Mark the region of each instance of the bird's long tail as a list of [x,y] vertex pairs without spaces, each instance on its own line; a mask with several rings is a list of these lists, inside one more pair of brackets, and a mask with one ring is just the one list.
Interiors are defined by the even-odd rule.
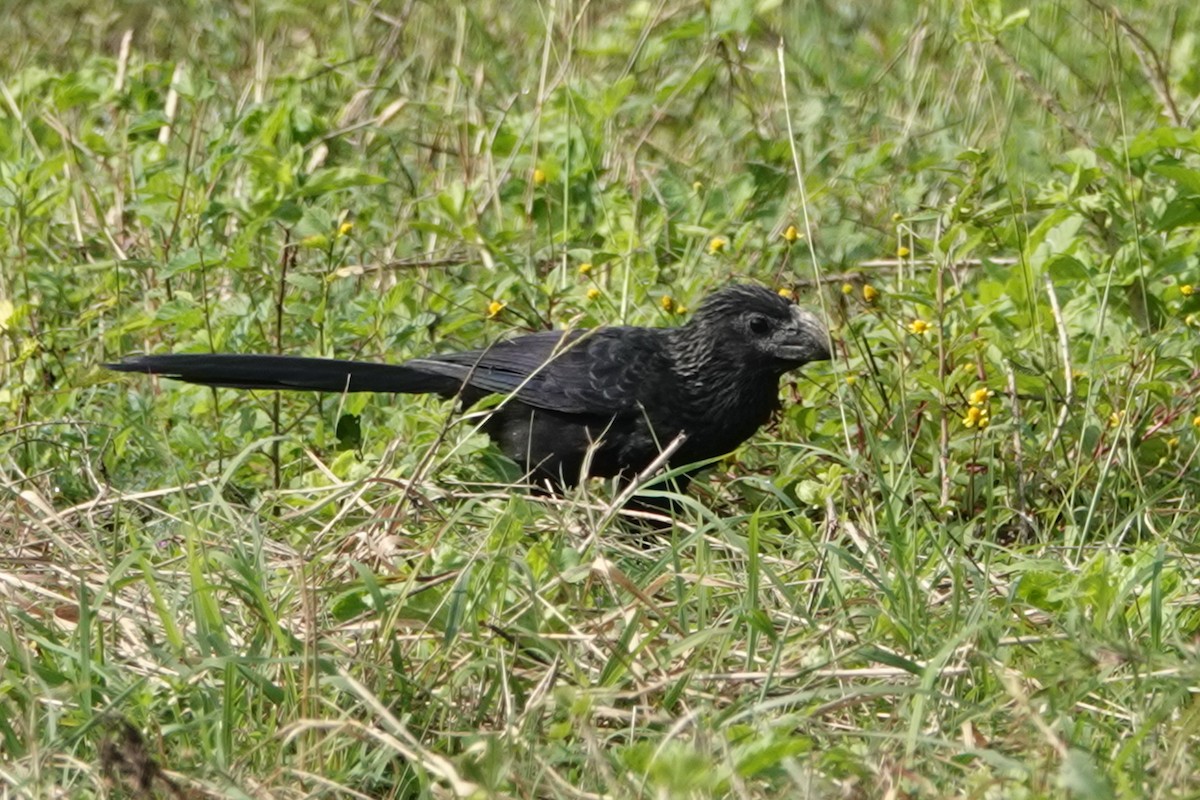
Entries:
[[461,379],[427,372],[410,366],[318,358],[270,355],[213,354],[133,355],[105,366],[116,371],[154,374],[195,384],[245,389],[284,390],[309,390],[338,393],[345,392],[429,393],[451,396],[458,392],[462,383]]

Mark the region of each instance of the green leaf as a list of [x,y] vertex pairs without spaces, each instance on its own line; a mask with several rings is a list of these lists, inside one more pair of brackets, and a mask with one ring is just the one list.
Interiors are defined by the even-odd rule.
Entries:
[[863,658],[897,668],[918,676],[923,674],[924,668],[916,662],[889,651],[873,646],[867,646],[859,653]]
[[336,433],[339,449],[346,450],[356,450],[362,446],[362,436],[361,417],[356,414],[344,414],[337,420]]
[[1200,195],[1200,170],[1189,168],[1174,162],[1174,164],[1155,164],[1150,167],[1151,171],[1167,178],[1191,195]]
[[1082,750],[1072,748],[1067,754],[1059,770],[1058,779],[1059,786],[1080,798],[1091,800],[1107,800],[1114,797],[1112,786],[1096,764],[1092,755]]
[[299,190],[299,196],[311,198],[356,187],[376,185],[386,183],[386,179],[363,171],[344,167],[320,170],[310,175]]
[[1023,8],[1006,16],[994,29],[994,33],[997,34],[1016,27],[1023,26],[1030,16],[1030,12],[1028,8]]
[[1061,283],[1065,284],[1079,282],[1085,283],[1091,280],[1091,272],[1077,259],[1072,256],[1059,254],[1051,257],[1047,262],[1045,266],[1051,278],[1056,284]]
[[1200,197],[1188,196],[1174,199],[1168,203],[1158,221],[1157,228],[1161,231],[1168,231],[1182,226],[1193,225],[1200,223]]

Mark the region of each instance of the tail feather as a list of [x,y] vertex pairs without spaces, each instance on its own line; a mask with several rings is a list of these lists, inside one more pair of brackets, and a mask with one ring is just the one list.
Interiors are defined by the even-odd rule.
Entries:
[[451,397],[460,390],[462,380],[450,376],[434,374],[409,366],[319,358],[271,355],[212,354],[133,355],[104,366],[115,371],[154,374],[195,384],[230,388],[276,390],[310,390],[324,392],[433,393]]

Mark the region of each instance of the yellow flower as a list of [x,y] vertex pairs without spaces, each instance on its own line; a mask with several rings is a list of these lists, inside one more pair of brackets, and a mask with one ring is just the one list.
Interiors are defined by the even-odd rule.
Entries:
[[595,287],[590,287],[587,292],[587,298],[594,301],[601,296],[601,291]]
[[995,393],[985,387],[982,387],[972,392],[968,397],[970,405],[975,406],[982,407],[986,406],[989,400]]
[[592,270],[593,266],[591,262],[585,262],[580,264],[578,268],[578,273],[581,275],[585,275],[589,274]]
[[789,225],[783,233],[782,236],[788,244],[794,244],[801,236],[801,235],[795,225]]
[[698,194],[703,188],[703,182],[696,180],[692,185],[693,190]]
[[496,318],[503,310],[507,304],[496,300],[494,300],[489,303],[487,310],[487,316],[490,320]]
[[718,236],[711,239],[708,245],[708,251],[710,255],[715,255],[724,251],[728,243],[726,238]]
[[902,220],[904,216],[898,212],[894,212],[891,217],[893,222],[898,222]]
[[532,174],[533,183],[538,186],[542,185],[547,181],[547,176],[544,170],[540,168],[535,168]]
[[879,297],[879,291],[869,284],[863,286],[862,292],[864,300],[868,303],[872,303]]
[[338,227],[337,235],[339,238],[348,235],[354,227],[354,223],[350,221],[345,221]]
[[904,246],[900,246],[897,251],[897,256],[900,258],[904,258],[910,255],[910,251],[908,247]]
[[1192,423],[1194,427],[1200,428],[1200,415],[1198,415],[1193,418]]
[[671,313],[675,308],[675,304],[673,298],[668,295],[664,295],[660,300],[660,307],[667,313]]
[[858,378],[854,375],[849,375],[845,378],[845,382],[847,386],[853,386],[856,382]]
[[1173,449],[1177,447],[1180,441],[1179,437],[1170,437],[1166,442],[1169,449]]
[[1195,287],[1190,284],[1185,284],[1180,287],[1180,293],[1185,296],[1192,296],[1195,292]]
[[921,319],[914,319],[908,326],[908,330],[915,335],[924,335],[930,328],[929,323]]
[[783,287],[778,290],[778,294],[782,297],[790,301],[794,301],[796,298],[795,292],[791,288]]
[[853,293],[854,288],[852,284],[848,282],[842,284],[841,290],[844,295],[849,295]]
[[987,427],[990,423],[990,418],[987,411],[978,407],[973,406],[968,409],[966,414],[961,421],[965,428],[976,428],[981,430]]
[[1124,415],[1124,411],[1115,411],[1110,414],[1108,422],[1110,427],[1115,428],[1120,425]]

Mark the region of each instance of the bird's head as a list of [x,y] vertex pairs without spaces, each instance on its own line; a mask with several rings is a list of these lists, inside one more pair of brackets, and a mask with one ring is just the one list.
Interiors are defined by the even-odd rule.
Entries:
[[693,318],[685,328],[693,328],[693,333],[710,340],[714,350],[728,357],[741,357],[745,366],[780,373],[813,361],[828,360],[831,356],[829,333],[826,327],[815,314],[792,303],[775,292],[763,287],[751,285],[730,285],[710,295],[702,302]]

